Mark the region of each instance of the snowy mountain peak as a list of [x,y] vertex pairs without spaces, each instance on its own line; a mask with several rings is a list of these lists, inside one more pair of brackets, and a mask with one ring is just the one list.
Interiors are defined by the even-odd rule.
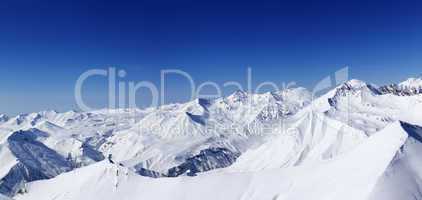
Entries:
[[291,101],[289,102],[298,101],[302,102],[305,101],[310,101],[311,97],[311,93],[305,88],[301,87],[296,87],[298,88],[291,88],[285,89],[275,92],[270,93],[275,97],[273,98],[275,98],[280,101]]
[[241,102],[245,101],[248,97],[248,93],[242,90],[238,90],[236,91],[232,94],[226,98],[228,100],[234,103],[237,102]]
[[9,117],[8,116],[4,114],[0,114],[0,123],[1,123],[5,122],[9,120]]
[[346,85],[351,88],[357,89],[362,88],[367,86],[367,84],[363,81],[356,79],[352,79],[348,81],[343,84]]
[[399,84],[400,87],[405,88],[409,88],[422,89],[422,77],[417,77],[419,78],[410,78],[405,81],[404,81],[400,83]]
[[422,94],[422,77],[418,77],[420,78],[410,78],[398,84],[392,84],[380,87],[379,91],[384,94],[392,94],[400,96],[411,96],[415,95]]
[[335,96],[346,96],[349,94],[360,94],[363,92],[374,94],[376,95],[381,94],[381,93],[377,87],[372,84],[369,84],[360,80],[354,79],[352,79],[342,84],[335,89]]
[[54,115],[58,114],[60,113],[55,110],[44,110],[46,111],[42,111],[37,114],[39,114],[43,116]]
[[43,117],[41,114],[37,113],[31,113],[29,114],[21,114],[9,120],[7,123],[8,124],[16,126],[28,127],[35,126]]
[[362,81],[356,79],[352,79],[342,84],[335,89],[335,96],[345,96],[350,93],[353,94],[361,92],[362,90],[369,89],[368,87],[369,85]]

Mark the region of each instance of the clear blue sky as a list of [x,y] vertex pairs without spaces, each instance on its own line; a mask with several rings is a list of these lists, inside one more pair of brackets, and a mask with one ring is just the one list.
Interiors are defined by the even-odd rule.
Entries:
[[[190,73],[198,83],[209,80],[221,83],[228,80],[245,81],[247,66],[252,67],[254,83],[269,81],[279,83],[295,81],[301,86],[310,87],[319,80],[345,65],[350,66],[351,77],[379,84],[395,82],[422,73],[422,5],[421,1],[262,1],[167,1],[161,0],[133,1],[62,1],[7,0],[0,2],[0,112],[11,115],[49,109],[63,111],[75,108],[73,89],[76,79],[87,69],[113,66],[126,70],[129,75],[125,80],[140,81],[145,80],[158,83],[161,69],[178,68]],[[99,78],[91,80],[86,88],[87,102],[101,108],[106,102],[106,81]],[[187,82],[180,78],[171,78],[169,82],[167,95],[170,102],[185,101],[187,92]]]

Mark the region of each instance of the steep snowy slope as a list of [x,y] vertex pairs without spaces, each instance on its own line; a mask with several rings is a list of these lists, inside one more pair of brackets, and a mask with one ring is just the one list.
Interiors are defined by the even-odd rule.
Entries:
[[331,159],[350,151],[367,139],[367,137],[364,133],[338,121],[332,119],[321,113],[313,112],[309,107],[290,118],[279,122],[284,124],[280,130],[273,130],[275,134],[268,142],[255,149],[250,149],[240,156],[239,158],[232,166],[224,170],[235,171],[257,171],[265,169],[283,168],[307,164],[314,164]]
[[422,199],[422,157],[420,153],[422,152],[422,128],[417,126],[404,123],[402,123],[403,128],[408,132],[409,138],[399,151],[397,153],[383,176],[378,182],[376,187],[371,196],[371,200],[380,200],[378,199],[386,200],[409,199],[413,199],[417,200]]
[[[251,137],[248,138],[236,136],[197,137],[168,140],[164,140],[151,136],[140,135],[133,132],[126,132],[110,139],[115,143],[104,155],[113,154],[113,159],[122,162],[127,166],[134,166],[141,167],[163,173],[167,173],[170,168],[177,166],[183,163],[188,159],[194,157],[204,150],[214,148],[221,148],[228,152],[235,154],[242,152],[248,147],[252,146],[256,143],[260,143],[261,138],[254,139]],[[212,169],[213,162],[207,162]]]
[[401,128],[400,123],[396,123],[375,134],[357,148],[344,156],[316,165],[247,173],[210,173],[191,178],[187,177],[152,179],[136,175],[126,168],[105,161],[67,173],[61,175],[53,179],[35,182],[28,185],[28,193],[16,196],[17,200],[32,199],[54,199],[58,200],[103,199],[167,199],[171,200],[206,199],[215,200],[222,199],[226,200],[235,199],[279,199],[300,200],[304,199],[325,200],[336,200],[340,199],[361,200],[367,199],[379,178],[384,172],[396,153],[404,143],[407,137],[406,132]]
[[6,175],[13,166],[17,164],[17,159],[11,152],[6,144],[1,144],[0,147],[0,159],[1,163],[0,168],[0,179]]
[[11,199],[1,194],[0,195],[0,200],[11,200]]

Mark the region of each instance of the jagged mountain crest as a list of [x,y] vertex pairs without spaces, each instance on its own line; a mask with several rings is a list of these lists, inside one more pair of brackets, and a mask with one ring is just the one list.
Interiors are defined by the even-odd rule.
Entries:
[[231,103],[244,102],[249,98],[249,96],[248,92],[241,90],[236,90],[234,93],[225,98],[227,101]]
[[341,84],[334,89],[335,91],[335,95],[338,96],[344,96],[352,94],[353,95],[358,95],[365,91],[365,92],[369,92],[376,95],[380,94],[376,86],[373,85],[357,79],[354,79],[347,81],[342,84]]

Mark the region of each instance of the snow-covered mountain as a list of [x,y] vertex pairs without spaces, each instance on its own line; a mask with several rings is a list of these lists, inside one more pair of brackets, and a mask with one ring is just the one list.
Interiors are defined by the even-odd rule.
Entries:
[[9,120],[9,117],[8,116],[4,114],[0,114],[0,124],[5,122]]
[[[390,125],[382,131],[369,138],[354,150],[340,158],[331,160],[313,165],[304,165],[288,168],[276,168],[269,170],[262,170],[254,172],[208,173],[194,177],[161,178],[155,179],[140,176],[125,167],[105,161],[67,173],[61,175],[56,178],[31,184],[27,187],[28,193],[16,196],[16,199],[108,199],[112,200],[118,198],[129,199],[211,199],[290,199],[294,200],[309,199],[323,200],[328,199],[367,199],[375,195],[374,191],[380,183],[380,179],[401,147],[407,142],[408,135],[398,122]],[[394,193],[394,191],[386,191],[386,195]]]
[[229,96],[216,99],[198,99],[180,104],[174,104],[142,110],[134,109],[101,110],[89,112],[67,112],[45,111],[37,113],[23,114],[13,117],[0,115],[0,193],[16,199],[64,199],[68,200],[91,199],[199,199],[293,199],[349,199],[353,200],[422,199],[422,157],[418,153],[422,148],[422,83],[421,79],[410,79],[399,84],[379,87],[357,80],[351,80],[312,100],[312,94],[302,87],[261,94],[254,94],[238,91]]
[[422,86],[422,77],[417,77],[419,78],[410,78],[405,81],[402,82],[398,85],[402,87],[413,88],[421,88]]
[[398,151],[383,175],[378,181],[376,186],[371,195],[371,199],[395,200],[398,199],[420,199],[422,195],[421,193],[422,189],[422,172],[421,168],[422,164],[422,159],[420,155],[422,148],[422,128],[420,127],[402,122],[401,124],[403,129],[407,132],[408,138],[399,151]]
[[381,87],[380,88],[380,92],[385,93],[391,93],[396,95],[405,96],[410,96],[422,93],[422,78],[409,78],[409,79],[398,84],[393,84]]

